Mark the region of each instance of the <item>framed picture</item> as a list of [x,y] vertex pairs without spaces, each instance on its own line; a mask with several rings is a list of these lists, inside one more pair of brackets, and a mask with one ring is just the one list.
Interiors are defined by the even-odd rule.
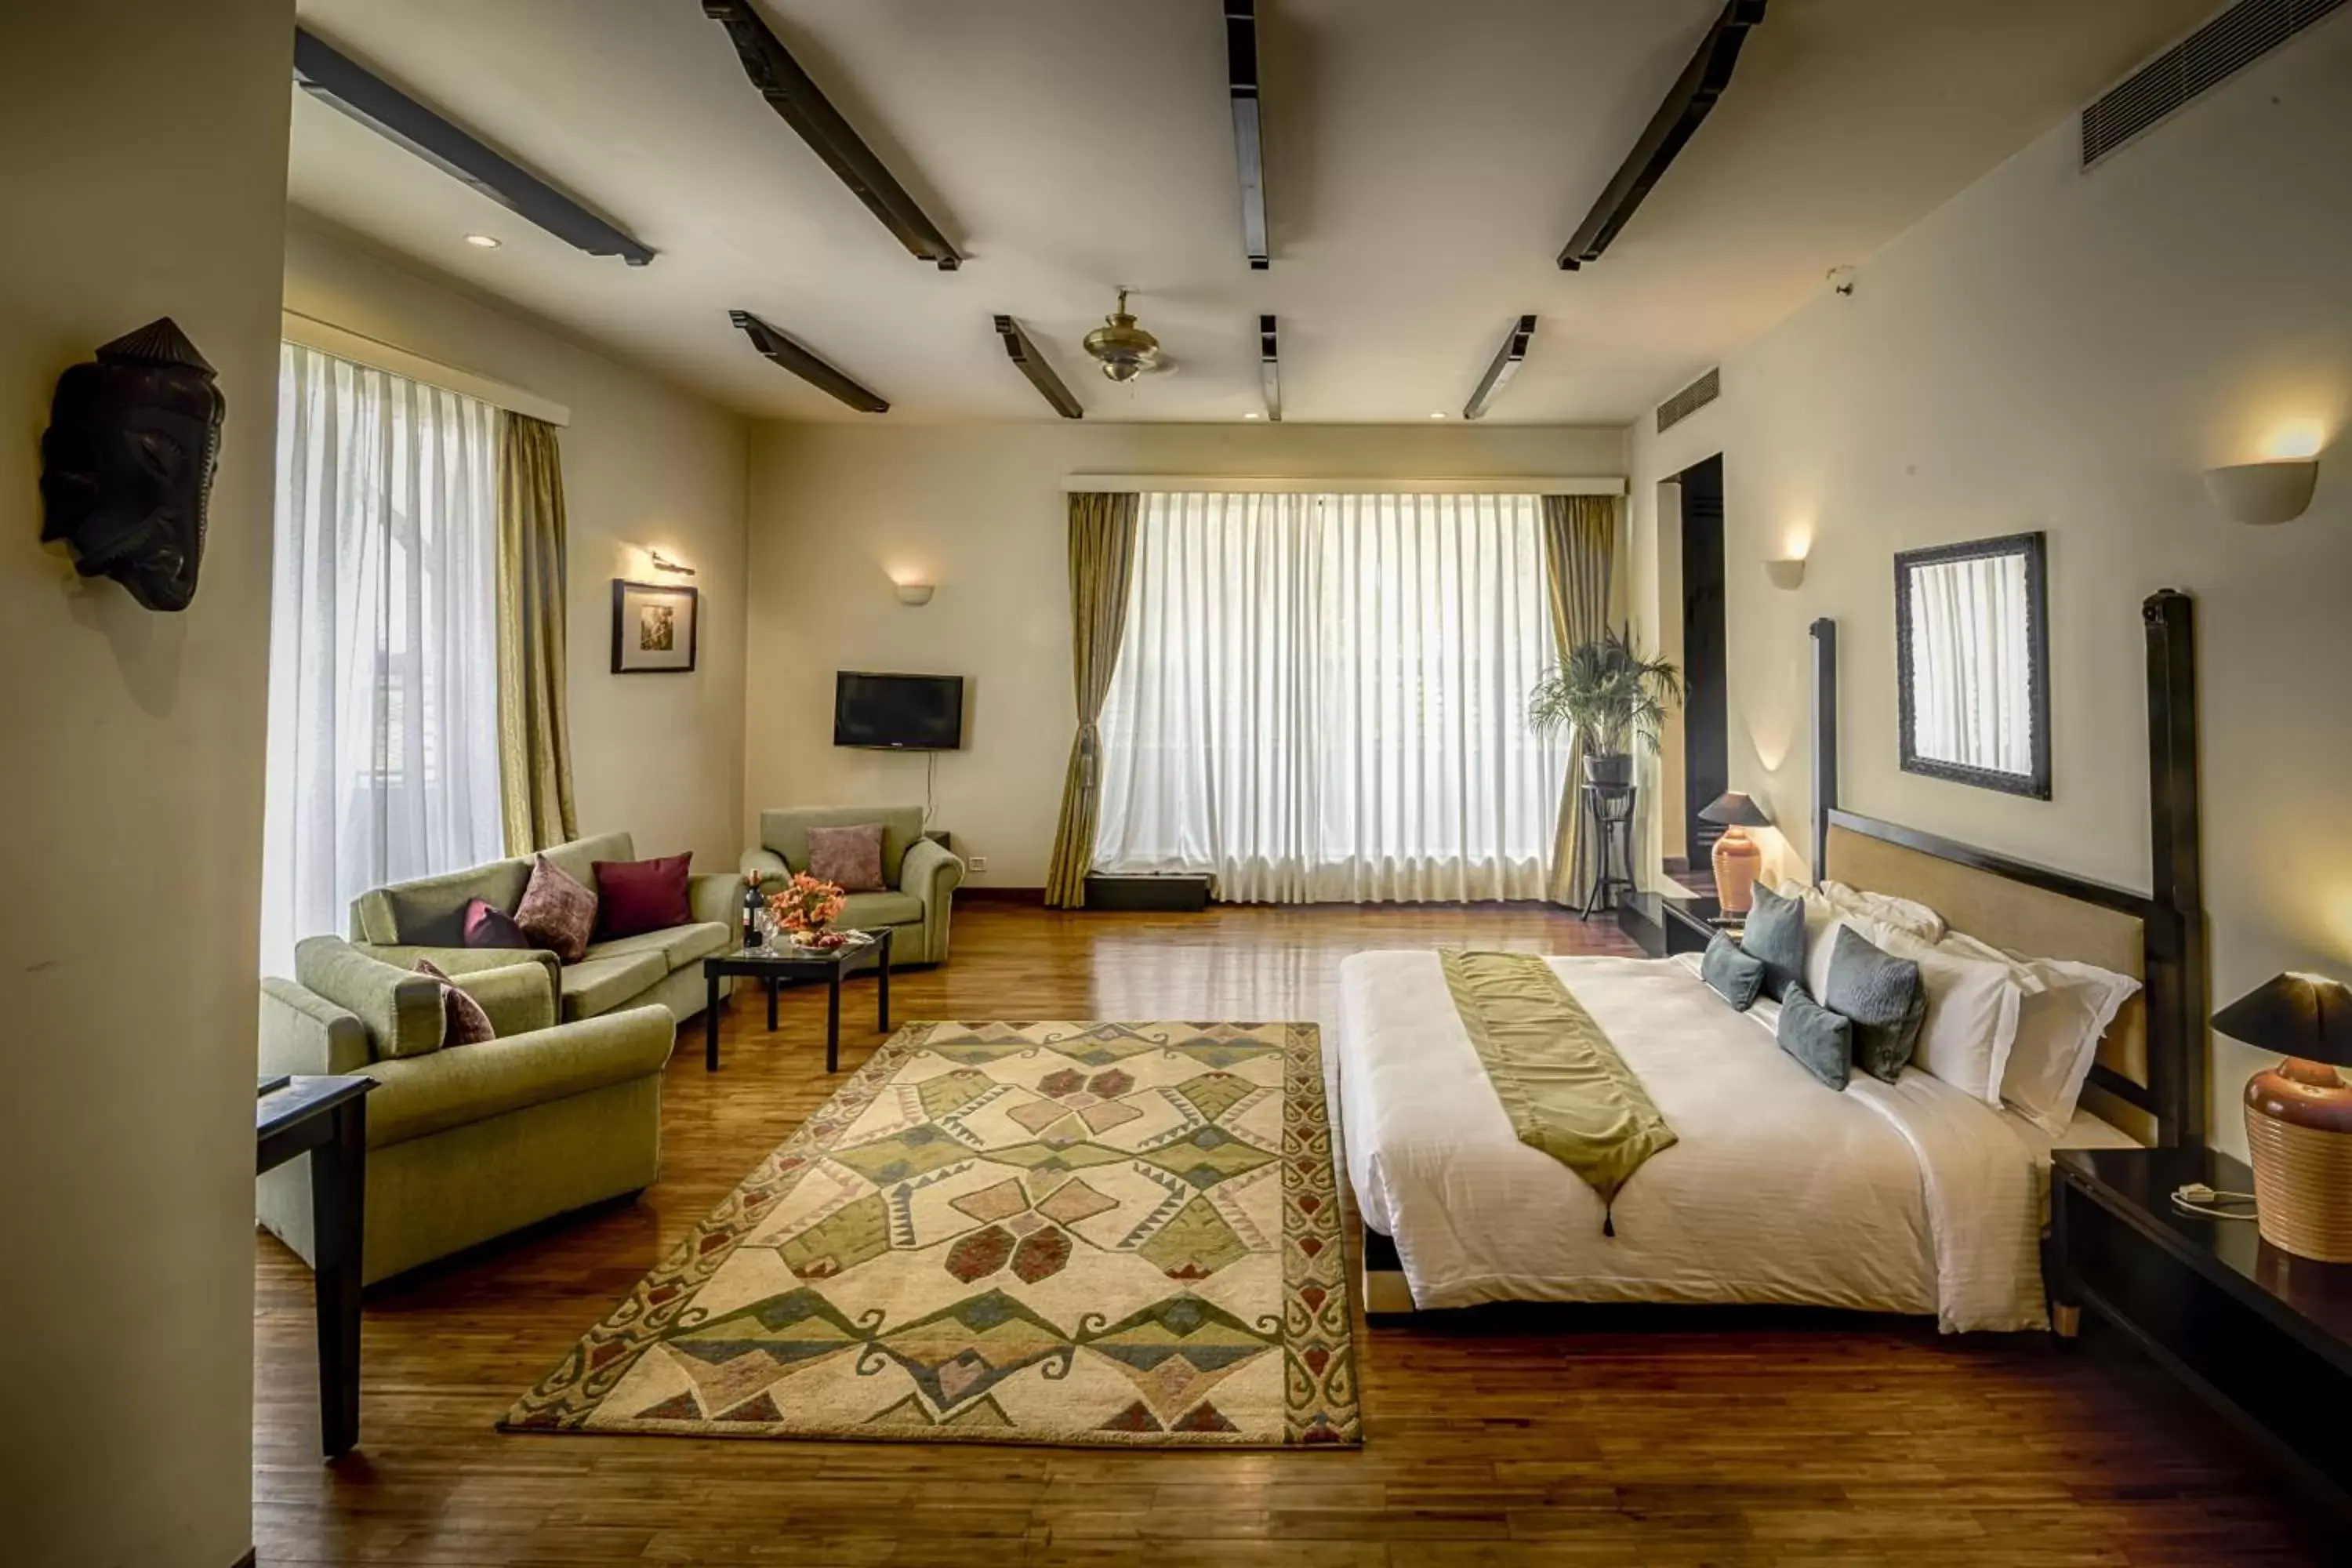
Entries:
[[698,597],[695,587],[637,583],[616,579],[613,582],[612,672],[615,673],[688,672],[696,666]]

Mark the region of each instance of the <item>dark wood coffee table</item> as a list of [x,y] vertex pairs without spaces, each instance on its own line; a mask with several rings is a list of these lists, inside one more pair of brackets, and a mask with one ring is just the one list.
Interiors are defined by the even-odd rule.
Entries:
[[826,1072],[837,1072],[842,978],[870,960],[877,973],[877,1029],[889,1031],[889,986],[893,931],[887,927],[869,931],[851,931],[852,942],[829,952],[780,945],[765,950],[740,949],[706,958],[706,1070],[716,1071],[719,1065],[719,981],[730,975],[762,980],[767,993],[767,1027],[772,1034],[777,1027],[777,990],[782,980],[823,979],[828,983]]
[[359,1426],[362,1272],[366,1155],[366,1095],[378,1086],[371,1077],[352,1076],[302,1076],[262,1080],[256,1106],[257,1175],[308,1152],[312,1203],[315,1305],[323,1452],[337,1458],[355,1446]]

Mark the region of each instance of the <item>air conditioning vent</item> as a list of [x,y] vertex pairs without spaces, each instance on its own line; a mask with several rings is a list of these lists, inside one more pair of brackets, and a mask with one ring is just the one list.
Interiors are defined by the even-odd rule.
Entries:
[[2233,74],[2344,5],[2347,0],[2241,0],[2109,90],[2083,111],[2081,121],[2081,163],[2087,168]]
[[1718,368],[1710,370],[1693,383],[1661,404],[1656,410],[1656,426],[1658,432],[1663,433],[1696,411],[1717,399],[1720,394],[1720,372]]

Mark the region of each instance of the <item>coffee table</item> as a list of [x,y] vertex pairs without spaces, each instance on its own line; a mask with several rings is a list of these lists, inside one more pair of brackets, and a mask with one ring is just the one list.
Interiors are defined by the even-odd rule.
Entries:
[[857,966],[872,960],[877,975],[877,1028],[886,1034],[889,1028],[889,984],[893,931],[888,927],[845,933],[852,939],[839,948],[824,951],[780,944],[769,949],[740,949],[706,958],[706,1070],[716,1071],[719,1066],[719,981],[728,975],[763,980],[767,994],[767,1027],[772,1034],[777,1027],[777,989],[782,979],[824,979],[828,984],[826,1072],[837,1072],[842,979]]

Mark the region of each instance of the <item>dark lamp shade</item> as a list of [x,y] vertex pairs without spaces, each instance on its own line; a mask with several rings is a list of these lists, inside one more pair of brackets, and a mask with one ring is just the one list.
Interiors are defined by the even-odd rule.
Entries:
[[2340,981],[2306,973],[2284,972],[2217,1013],[2211,1021],[2214,1030],[2260,1048],[2284,1056],[2339,1066],[2352,1066],[2352,990]]
[[1699,819],[1725,826],[1771,826],[1771,821],[1745,793],[1727,792],[1698,813]]

